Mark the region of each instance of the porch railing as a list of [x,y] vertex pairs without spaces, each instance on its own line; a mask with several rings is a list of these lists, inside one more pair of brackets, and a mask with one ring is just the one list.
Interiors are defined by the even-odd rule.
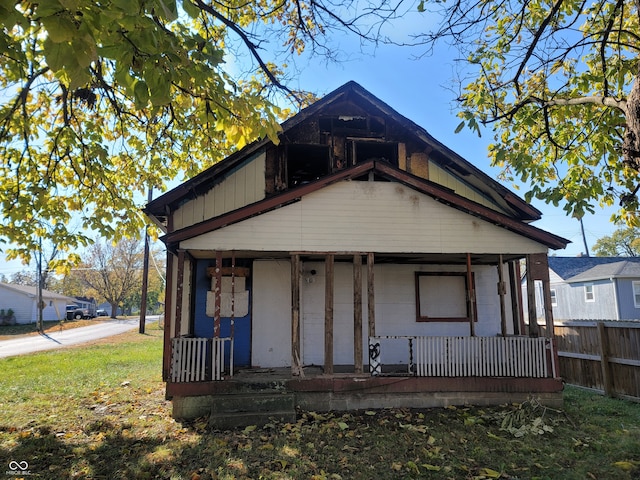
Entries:
[[[392,349],[392,342],[404,344],[407,369],[407,374],[424,377],[513,377],[538,378],[555,377],[556,373],[553,368],[553,342],[545,337],[534,338],[517,336],[509,337],[443,337],[421,336],[376,336],[369,339],[370,370],[373,375],[384,375],[385,348]],[[399,345],[396,345],[395,352],[397,358]]]
[[229,374],[233,376],[233,342],[231,338],[201,338],[180,337],[172,339],[172,349],[171,382],[191,382],[223,380],[225,371],[225,344],[228,343],[229,353]]

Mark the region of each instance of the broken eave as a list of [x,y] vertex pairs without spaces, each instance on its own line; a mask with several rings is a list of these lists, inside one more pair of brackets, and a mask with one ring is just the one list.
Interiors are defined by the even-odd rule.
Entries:
[[[294,128],[316,116],[329,112],[335,114],[340,110],[339,105],[346,103],[356,104],[362,111],[385,118],[396,124],[398,128],[405,131],[432,151],[434,160],[439,165],[464,179],[472,187],[498,204],[506,211],[511,212],[521,220],[527,222],[541,219],[541,212],[497,182],[430,135],[426,130],[399,113],[352,80],[335,90],[281,124],[282,130],[280,137],[284,138]],[[143,210],[147,215],[152,216],[159,225],[163,224],[162,219],[181,204],[204,193],[225,177],[230,171],[251,160],[252,156],[271,143],[270,139],[264,138],[250,144],[180,185],[151,201]]]

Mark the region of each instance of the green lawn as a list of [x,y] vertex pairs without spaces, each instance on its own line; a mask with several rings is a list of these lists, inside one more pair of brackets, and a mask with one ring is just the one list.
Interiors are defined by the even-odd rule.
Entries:
[[535,402],[492,408],[456,408],[421,410],[392,410],[325,414],[303,413],[296,424],[278,423],[226,432],[210,431],[205,418],[184,424],[170,418],[170,403],[165,400],[161,375],[162,332],[153,326],[145,336],[133,332],[93,345],[0,360],[0,473],[18,473],[11,469],[28,462],[29,479],[223,479],[394,479],[398,478],[469,479],[640,479],[640,404],[598,396],[575,388],[566,389],[564,411],[546,410]]

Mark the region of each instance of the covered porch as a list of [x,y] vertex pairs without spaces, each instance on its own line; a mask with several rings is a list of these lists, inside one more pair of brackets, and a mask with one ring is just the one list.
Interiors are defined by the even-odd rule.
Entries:
[[[273,346],[289,353],[287,365],[268,366],[252,363],[251,368],[239,368],[233,364],[236,279],[248,275],[242,259],[258,259],[257,252],[194,252],[178,251],[173,265],[178,268],[167,278],[177,283],[174,311],[177,320],[165,334],[165,377],[168,397],[172,397],[179,416],[190,415],[194,402],[200,406],[204,397],[259,392],[290,392],[297,407],[315,409],[382,408],[397,405],[423,407],[470,403],[479,404],[525,400],[531,393],[554,405],[561,400],[562,385],[558,374],[551,313],[547,312],[545,336],[539,337],[538,324],[525,324],[520,295],[520,258],[526,258],[527,281],[541,280],[545,291],[549,292],[546,254],[513,255],[385,255],[370,253],[279,253],[277,259],[287,263],[289,270],[289,297],[287,330],[278,330],[279,343]],[[420,324],[420,306],[416,305],[414,323],[435,331],[435,335],[409,334],[400,325],[396,332],[376,321],[376,293],[381,287],[376,285],[375,265],[438,265],[437,270],[451,269],[465,286],[463,305],[455,318],[454,336],[436,328],[445,318],[436,318]],[[210,263],[213,337],[197,337],[178,319],[185,318],[181,306],[193,304],[195,294],[179,287],[190,283],[196,263],[202,259]],[[335,353],[336,265],[339,261],[343,271],[348,265],[351,272],[351,327],[352,362]],[[482,275],[481,269],[497,279],[492,290],[499,318],[492,318],[493,328],[481,327],[488,320],[481,305],[479,314],[476,275]],[[302,289],[316,280],[315,290],[322,289],[323,310],[320,328],[305,327]],[[321,352],[321,363],[310,361],[303,348],[312,341]],[[220,335],[222,316],[230,316],[231,329]],[[486,285],[480,288],[482,297],[488,296]],[[421,280],[416,272],[415,288],[419,289]],[[313,270],[319,265],[323,267],[321,273]]]

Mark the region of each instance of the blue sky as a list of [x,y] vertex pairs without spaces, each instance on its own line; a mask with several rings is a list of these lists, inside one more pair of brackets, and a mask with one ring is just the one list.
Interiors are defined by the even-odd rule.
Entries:
[[[465,129],[458,133],[454,133],[460,121],[456,114],[454,102],[453,79],[455,74],[461,67],[455,60],[457,52],[444,46],[431,55],[415,60],[415,53],[398,47],[380,47],[374,55],[359,56],[338,64],[309,64],[302,70],[296,86],[322,93],[327,93],[350,80],[355,81],[400,113],[426,129],[430,134],[492,177],[497,179],[500,170],[490,166],[487,149],[492,140],[492,132],[488,129],[480,138],[475,132]],[[565,249],[554,252],[559,256],[575,256],[585,251],[579,221],[567,216],[560,206],[556,207],[534,199],[531,203],[543,213],[542,219],[533,225],[563,237],[573,242]],[[596,240],[613,232],[618,227],[609,222],[614,209],[597,207],[594,215],[587,214],[583,220],[586,238],[590,253]],[[515,190],[513,184],[502,183],[523,198],[527,185],[520,185],[520,190]]]
[[[290,87],[313,91],[319,95],[328,93],[352,79],[400,113],[426,129],[430,134],[492,177],[497,178],[499,169],[490,167],[486,150],[492,138],[491,132],[487,130],[480,139],[475,133],[465,129],[458,133],[454,133],[460,121],[456,115],[454,101],[456,96],[452,79],[463,66],[454,61],[458,52],[442,44],[432,55],[415,58],[422,51],[388,46],[381,46],[363,53],[359,44],[346,40],[338,42],[342,60],[338,63],[329,63],[318,59],[306,63],[300,62],[298,72],[290,83]],[[573,242],[564,250],[554,252],[560,256],[575,256],[585,251],[582,239],[579,221],[566,216],[561,207],[554,207],[539,201],[532,201],[533,205],[543,212],[543,218],[533,225],[568,239]],[[614,209],[603,209],[596,206],[596,214],[584,216],[584,225],[587,241],[590,251],[597,239],[612,233],[617,227],[609,221]],[[0,274],[8,275],[29,268],[16,261],[0,263]],[[527,185],[516,191],[511,184],[504,185],[523,197]]]

